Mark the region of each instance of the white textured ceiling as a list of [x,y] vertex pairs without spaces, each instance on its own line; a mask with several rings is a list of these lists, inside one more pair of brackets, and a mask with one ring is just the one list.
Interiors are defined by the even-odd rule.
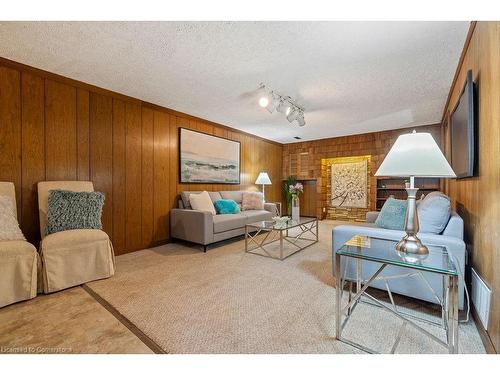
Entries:
[[[0,22],[0,56],[17,61],[200,117],[283,143],[293,142],[295,135],[307,140],[435,123],[440,121],[442,112],[468,29],[468,22]],[[289,124],[282,114],[271,114],[257,105],[257,87],[261,81],[282,94],[289,95],[305,108],[306,126],[301,128],[295,124]]]

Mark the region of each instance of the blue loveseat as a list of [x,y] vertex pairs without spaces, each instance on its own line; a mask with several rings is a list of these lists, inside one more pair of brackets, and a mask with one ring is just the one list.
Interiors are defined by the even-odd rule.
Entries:
[[[463,220],[459,215],[452,211],[446,227],[440,234],[421,233],[417,234],[424,244],[446,246],[461,274],[464,275],[466,259],[466,248],[463,238]],[[351,225],[343,225],[337,226],[332,230],[333,258],[333,270],[335,274],[335,252],[347,241],[355,235],[368,236],[398,241],[403,237],[404,231],[379,228],[374,224],[379,212],[367,212],[366,223]],[[427,301],[437,303],[436,297],[425,285],[423,281],[413,277],[389,280],[390,288],[392,292]],[[423,274],[438,296],[443,296],[443,281],[441,275],[426,272]],[[362,274],[363,280],[367,280],[375,273],[379,266],[374,262],[362,261]],[[383,271],[381,276],[393,276],[408,273],[408,270],[400,267],[390,266]],[[464,285],[463,278],[459,275],[459,308],[464,309]],[[346,278],[354,280],[355,272],[355,262],[347,262]],[[375,280],[371,285],[377,288],[387,290],[384,280]]]

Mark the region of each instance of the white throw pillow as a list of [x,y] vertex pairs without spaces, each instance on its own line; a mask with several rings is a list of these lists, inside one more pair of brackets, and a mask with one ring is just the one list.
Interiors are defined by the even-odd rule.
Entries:
[[192,208],[194,210],[209,212],[213,215],[217,215],[216,214],[215,208],[211,199],[210,196],[207,191],[203,191],[202,193],[198,194],[190,194],[189,197],[189,201]]
[[20,228],[15,214],[14,205],[15,204],[11,198],[7,196],[0,196],[0,241],[26,240]]
[[260,192],[243,192],[242,206],[242,210],[263,210],[264,208],[264,198],[262,193]]

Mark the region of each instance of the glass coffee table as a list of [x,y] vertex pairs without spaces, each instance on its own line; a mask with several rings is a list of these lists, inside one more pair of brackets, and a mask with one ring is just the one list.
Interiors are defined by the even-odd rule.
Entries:
[[264,221],[260,221],[245,225],[245,252],[268,257],[276,259],[283,260],[296,253],[318,242],[318,222],[317,218],[309,217],[300,217],[298,221],[290,220],[286,222]]
[[[452,260],[445,247],[428,245],[429,253],[426,257],[411,256],[396,250],[396,241],[382,239],[364,236],[355,236],[335,252],[336,298],[336,339],[369,353],[375,353],[375,351],[362,345],[342,337],[342,331],[352,315],[358,303],[365,297],[368,303],[384,309],[403,321],[390,353],[394,353],[404,332],[407,325],[411,326],[431,339],[447,348],[450,354],[458,354],[458,272]],[[443,280],[443,292],[441,297],[434,293],[441,306],[441,327],[446,331],[446,341],[444,341],[421,326],[415,323],[417,317],[398,311],[389,288],[387,288],[392,304],[387,304],[380,301],[367,292],[367,289],[374,280],[383,279],[382,272],[388,266],[395,266],[405,268],[412,272],[431,272],[441,275]],[[363,280],[361,267],[363,261],[375,262],[380,266],[369,279]],[[347,262],[355,261],[355,276],[346,277]],[[347,305],[342,306],[342,298],[346,281],[349,282],[349,293]],[[422,287],[431,287],[428,284]],[[424,284],[426,279],[422,277]]]

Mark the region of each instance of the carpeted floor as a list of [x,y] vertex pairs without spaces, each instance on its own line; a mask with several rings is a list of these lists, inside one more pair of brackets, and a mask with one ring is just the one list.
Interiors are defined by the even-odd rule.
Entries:
[[[334,224],[326,221],[320,223],[320,242],[282,261],[244,253],[244,240],[232,241],[211,249],[205,254],[197,247],[180,244],[170,244],[117,257],[117,273],[113,278],[90,283],[89,287],[107,301],[168,353],[360,353],[357,349],[335,340],[334,325],[335,291],[331,268],[331,230]],[[345,337],[383,352],[389,352],[401,323],[399,320],[381,309],[360,303],[345,330]],[[446,349],[412,328],[407,328],[396,353],[446,353]],[[459,326],[459,348],[461,353],[485,353],[482,343],[473,321]]]

